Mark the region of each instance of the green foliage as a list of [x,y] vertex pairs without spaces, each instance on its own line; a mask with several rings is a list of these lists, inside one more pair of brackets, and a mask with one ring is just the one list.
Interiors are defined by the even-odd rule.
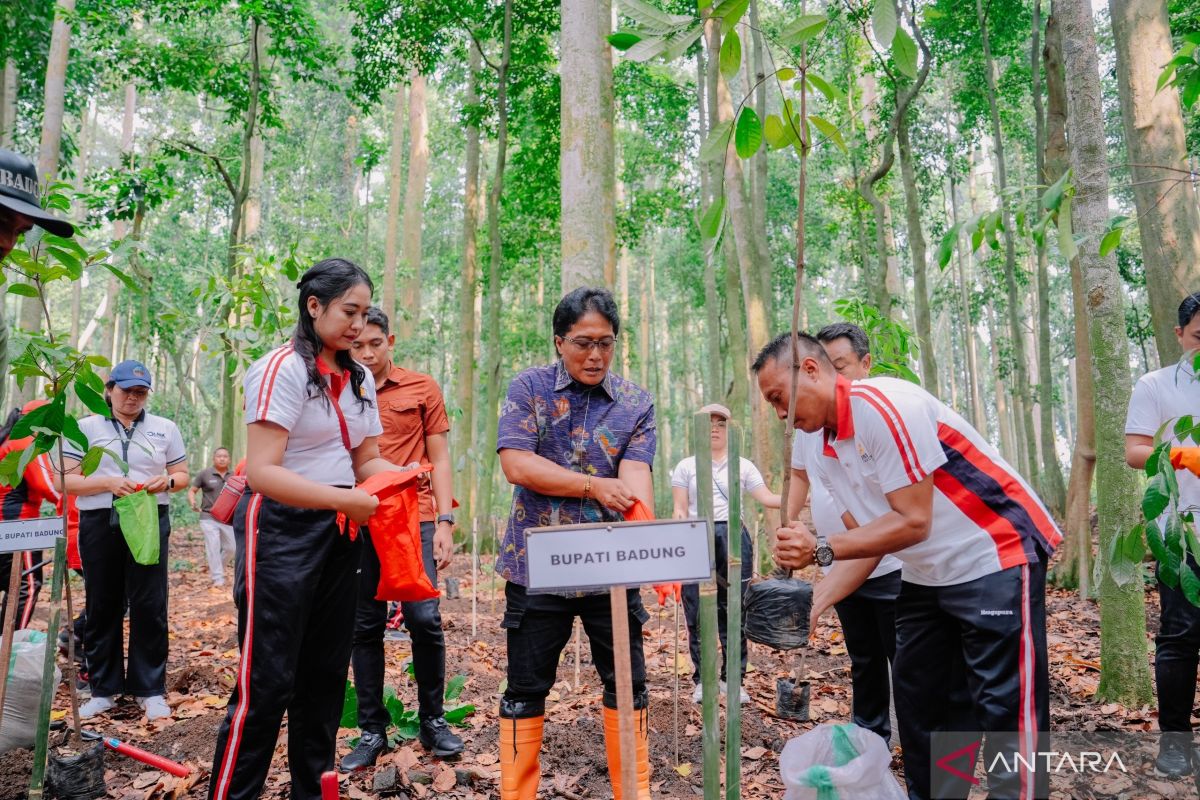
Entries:
[[872,360],[872,375],[881,375],[900,378],[919,384],[920,379],[910,365],[915,359],[918,352],[917,339],[911,330],[903,323],[887,316],[874,306],[861,300],[845,298],[834,301],[835,312],[846,321],[859,325],[867,334],[871,342]]
[[748,105],[743,108],[738,116],[735,131],[735,150],[740,158],[747,159],[753,156],[758,150],[762,141],[762,130],[758,116],[752,107]]
[[[399,698],[394,687],[388,685],[384,690],[384,704],[394,731],[389,734],[389,746],[395,746],[399,741],[416,739],[419,734],[420,722],[417,709],[407,709]],[[470,727],[466,719],[477,710],[473,704],[457,702],[466,684],[467,676],[460,674],[449,679],[444,692],[445,709],[443,714],[448,723],[457,727]],[[346,681],[342,712],[339,724],[340,728],[356,728],[358,724],[358,702],[356,690],[351,682]],[[411,661],[408,669],[411,675]]]
[[871,15],[871,24],[875,38],[881,46],[886,49],[891,47],[898,28],[898,24],[894,0],[874,0]]
[[[16,353],[8,370],[21,387],[34,380],[43,384],[47,403],[22,416],[10,433],[12,440],[33,436],[31,444],[0,459],[0,483],[15,485],[21,480],[25,469],[34,458],[68,442],[84,455],[81,468],[84,475],[94,471],[106,451],[100,447],[91,447],[79,427],[78,420],[68,409],[68,398],[73,394],[83,402],[87,411],[107,410],[102,397],[105,385],[94,368],[107,366],[107,360],[99,356],[90,356],[55,338],[47,297],[52,285],[81,280],[86,270],[106,265],[110,254],[104,250],[90,251],[76,239],[58,237],[39,228],[32,228],[4,263],[4,279],[14,276],[20,279],[20,283],[9,283],[7,292],[36,299],[41,307],[49,333],[20,330],[13,335],[9,350]],[[44,207],[59,210],[70,207],[71,193],[67,184],[57,183],[48,187]]]
[[1157,81],[1157,90],[1161,91],[1165,86],[1174,86],[1179,90],[1181,103],[1185,109],[1193,109],[1200,94],[1200,30],[1183,34],[1182,45],[1164,67]]

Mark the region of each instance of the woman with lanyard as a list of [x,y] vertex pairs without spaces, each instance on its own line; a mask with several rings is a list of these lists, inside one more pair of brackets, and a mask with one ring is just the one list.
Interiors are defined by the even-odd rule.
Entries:
[[[25,469],[21,480],[13,486],[0,486],[0,519],[7,521],[39,518],[43,502],[55,505],[57,513],[61,513],[61,495],[56,484],[47,454],[43,453],[34,458]],[[29,628],[39,592],[43,582],[43,553],[39,550],[12,553],[0,553],[0,578],[7,587],[14,557],[20,562],[22,572],[15,616],[15,629]],[[0,460],[12,453],[24,450],[33,440],[33,435],[11,440],[9,435],[15,425],[26,414],[48,402],[44,400],[32,400],[19,409],[14,409],[0,428]],[[0,619],[6,619],[7,598],[0,605]]]
[[373,288],[367,273],[348,261],[336,258],[320,261],[299,280],[298,322],[291,341],[252,364],[244,380],[248,486],[233,520],[237,545],[234,595],[239,611],[240,660],[236,684],[218,735],[208,795],[216,800],[257,798],[263,789],[285,711],[288,715],[288,760],[293,800],[320,799],[320,777],[334,766],[336,737],[352,649],[360,546],[356,528],[373,514],[380,500],[354,485],[380,472],[403,469],[380,457],[377,438],[382,432],[372,374],[351,358],[351,346],[363,328]]
[[[730,491],[745,491],[766,508],[780,508],[780,496],[771,492],[757,467],[749,459],[741,458],[735,483],[727,461],[729,408],[715,403],[702,407],[697,413],[709,413],[713,490],[713,514],[716,552],[715,557],[717,576],[725,576],[728,572],[728,546]],[[678,520],[698,516],[698,482],[695,456],[689,456],[679,462],[672,473],[673,517]],[[693,702],[701,703],[700,666],[701,644],[699,636],[699,588],[697,584],[685,584],[681,591],[689,640],[689,650],[693,666]],[[743,597],[751,579],[753,566],[751,536],[745,525],[738,519],[743,553],[741,576]],[[719,638],[723,649],[727,647],[728,591],[723,581],[718,581],[718,606]],[[747,643],[743,629],[740,641],[740,658],[744,674],[747,658]],[[723,657],[720,661],[720,693],[726,694],[725,671],[726,661]],[[751,700],[743,687],[738,700],[744,704]]]
[[[114,707],[116,694],[132,695],[151,720],[171,715],[165,699],[165,671],[168,652],[168,609],[167,546],[170,529],[168,494],[188,487],[188,475],[184,443],[174,422],[144,411],[153,377],[142,363],[128,359],[114,367],[106,384],[106,399],[113,413],[107,417],[91,415],[78,423],[91,448],[98,446],[119,454],[124,464],[106,453],[93,473],[85,477],[77,472],[84,455],[68,442],[64,450],[65,492],[78,497],[80,550],[86,590],[83,641],[92,697],[80,709],[81,718],[93,717]],[[158,498],[159,558],[155,565],[138,564],[126,543],[113,501],[142,489]],[[128,605],[130,632],[126,666],[122,624]]]
[[[530,527],[619,520],[637,499],[653,508],[651,470],[656,444],[654,406],[647,391],[609,371],[620,323],[614,297],[605,289],[579,288],[563,297],[553,315],[554,342],[560,358],[556,363],[527,369],[512,380],[501,410],[497,448],[505,475],[514,488],[512,507],[496,569],[506,580],[506,606],[502,626],[507,632],[507,685],[500,703],[501,800],[533,800],[537,794],[546,696],[554,685],[560,654],[571,637],[575,617],[580,617],[603,685],[604,724],[609,768],[616,800],[621,800],[612,615],[609,594],[528,594],[524,534]],[[628,591],[629,629],[634,706],[638,710],[637,747],[638,798],[648,798],[650,774],[647,745],[645,669],[641,630],[648,617],[636,588]]]

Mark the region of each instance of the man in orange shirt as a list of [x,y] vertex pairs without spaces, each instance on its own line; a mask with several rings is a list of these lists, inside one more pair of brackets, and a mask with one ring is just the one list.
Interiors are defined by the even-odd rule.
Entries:
[[[419,486],[423,565],[432,583],[437,586],[437,570],[448,566],[452,554],[454,529],[452,473],[448,439],[449,424],[441,391],[431,376],[394,365],[392,355],[395,339],[384,311],[374,306],[368,310],[365,327],[353,345],[353,357],[373,373],[383,433],[379,438],[380,455],[396,464],[432,464],[433,470]],[[387,603],[375,599],[380,567],[374,547],[368,543],[361,549],[358,606],[352,661],[358,704],[358,721],[362,734],[358,746],[340,762],[344,772],[370,767],[387,748],[388,713],[383,702],[384,660],[383,639],[387,618]],[[420,742],[440,758],[458,755],[464,743],[449,728],[442,713],[445,678],[445,650],[438,598],[424,601],[402,603],[401,607],[412,641],[414,675],[418,686]]]

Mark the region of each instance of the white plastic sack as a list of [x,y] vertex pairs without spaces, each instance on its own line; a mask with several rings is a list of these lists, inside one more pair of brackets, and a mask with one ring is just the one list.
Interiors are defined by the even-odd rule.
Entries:
[[[10,659],[3,718],[0,722],[0,754],[19,748],[30,748],[34,746],[37,723],[37,715],[42,685],[42,673],[45,655],[46,635],[41,632],[24,629],[15,632],[12,655]],[[56,665],[54,674],[55,686],[61,679],[61,672]]]
[[906,800],[907,795],[890,769],[891,755],[883,739],[872,732],[853,724],[823,724],[788,742],[780,755],[781,776],[786,788],[784,800]]

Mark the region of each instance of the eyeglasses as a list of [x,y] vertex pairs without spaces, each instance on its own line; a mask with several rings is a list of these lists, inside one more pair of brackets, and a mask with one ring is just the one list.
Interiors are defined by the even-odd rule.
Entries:
[[607,337],[597,340],[586,338],[561,337],[563,341],[568,342],[577,350],[584,353],[590,353],[592,349],[597,349],[601,352],[606,354],[611,352],[615,345],[616,337]]

